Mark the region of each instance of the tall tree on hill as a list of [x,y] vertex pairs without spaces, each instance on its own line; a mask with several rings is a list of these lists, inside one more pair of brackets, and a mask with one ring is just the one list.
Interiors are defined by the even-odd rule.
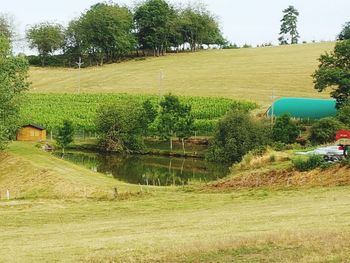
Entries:
[[328,88],[332,88],[331,95],[333,98],[337,100],[337,107],[339,108],[350,99],[350,40],[344,40],[346,41],[337,42],[333,52],[324,54],[319,58],[320,65],[316,71],[313,75],[315,87],[320,93]]
[[191,6],[183,10],[180,15],[181,27],[181,31],[184,41],[185,42],[189,43],[191,47],[191,51],[196,51],[198,47],[204,44],[224,44],[224,39],[220,30],[219,25],[216,19],[205,7],[200,5],[195,7]]
[[290,6],[286,9],[282,11],[284,15],[281,21],[280,36],[278,40],[279,40],[281,45],[288,44],[297,44],[300,37],[298,32],[297,29],[297,25],[299,13],[297,9],[293,6]]
[[148,49],[153,50],[154,56],[164,55],[169,44],[169,37],[171,29],[171,25],[173,20],[175,16],[175,11],[166,1],[162,0],[148,0],[139,6],[138,6],[135,12],[134,18],[136,26],[137,35],[139,44],[143,50]]
[[23,57],[14,57],[11,52],[10,43],[7,35],[0,33],[0,69],[1,67],[0,76],[0,150],[4,148],[7,142],[16,130],[18,122],[18,112],[20,104],[20,94],[30,85],[27,81],[27,73],[29,68],[27,60]]
[[74,48],[76,48],[79,53],[84,51],[91,55],[95,60],[99,60],[101,65],[103,64],[104,60],[110,62],[114,62],[123,57],[131,53],[134,49],[136,45],[136,41],[133,34],[133,18],[129,9],[125,7],[121,7],[116,4],[99,3],[93,6],[75,22],[71,23],[69,29],[70,43],[72,43]]
[[65,37],[63,51],[65,55],[70,61],[74,63],[75,62],[81,57],[85,57],[85,55],[88,55],[88,46],[86,42],[87,42],[84,38],[83,28],[82,27],[79,19],[75,19],[70,21],[68,26],[66,30],[65,31]]
[[350,22],[346,22],[342,29],[342,30],[338,36],[338,40],[350,40]]
[[50,55],[59,50],[63,47],[64,41],[64,30],[62,25],[55,23],[44,22],[44,23],[37,24],[30,27],[26,32],[26,37],[29,43],[31,49],[37,49],[41,58],[42,66],[45,66],[45,59]]

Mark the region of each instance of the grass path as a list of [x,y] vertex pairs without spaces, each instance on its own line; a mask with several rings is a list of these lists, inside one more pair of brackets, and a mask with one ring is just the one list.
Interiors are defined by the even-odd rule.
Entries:
[[[271,103],[270,96],[274,88],[277,96],[320,97],[326,98],[328,94],[320,94],[314,90],[311,76],[317,67],[319,56],[325,52],[333,49],[334,43],[318,43],[314,44],[303,44],[299,45],[229,50],[205,51],[193,54],[180,54],[157,58],[150,58],[140,61],[131,61],[123,63],[85,69],[81,70],[81,88],[82,92],[92,93],[111,92],[138,94],[159,94],[159,76],[161,68],[165,75],[162,85],[162,93],[171,92],[178,95],[195,96],[216,96],[252,100],[264,105]],[[72,93],[77,91],[78,81],[77,70],[73,69],[51,68],[53,69],[31,68],[30,73],[30,80],[32,84],[31,92],[42,93]]]

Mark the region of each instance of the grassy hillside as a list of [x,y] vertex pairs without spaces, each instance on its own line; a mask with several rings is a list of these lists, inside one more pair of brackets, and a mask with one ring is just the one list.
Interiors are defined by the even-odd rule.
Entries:
[[0,188],[1,198],[5,200],[5,193],[9,189],[11,198],[82,198],[86,197],[93,198],[113,198],[113,188],[117,187],[120,192],[128,192],[139,191],[139,187],[125,184],[107,176],[93,172],[81,167],[59,159],[34,147],[33,143],[24,143],[16,142],[11,144],[9,150],[5,153],[1,153],[0,164]]
[[[253,100],[265,104],[269,103],[273,88],[278,96],[327,97],[327,94],[319,94],[314,90],[311,75],[315,70],[318,64],[317,60],[320,55],[326,51],[330,51],[335,43],[317,43],[300,45],[230,50],[205,51],[193,54],[180,54],[157,58],[148,58],[144,60],[136,60],[123,63],[83,69],[81,73],[81,91],[89,93],[114,92],[123,92],[137,94],[158,94],[160,85],[159,77],[161,69],[165,72],[161,87],[161,93],[171,92],[179,95],[198,96],[217,96]],[[30,80],[32,84],[31,92],[42,93],[50,92],[65,93],[77,92],[78,82],[78,71],[74,69],[50,68],[30,68]]]

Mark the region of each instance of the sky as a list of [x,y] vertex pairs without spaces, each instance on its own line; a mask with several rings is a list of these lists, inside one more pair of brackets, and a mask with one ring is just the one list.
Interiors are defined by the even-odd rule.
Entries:
[[[208,9],[218,17],[225,38],[234,43],[241,45],[246,44],[257,45],[268,42],[277,43],[277,41],[282,15],[282,10],[290,5],[294,5],[300,13],[298,28],[301,37],[300,41],[325,41],[334,40],[345,22],[350,21],[350,0],[201,0],[201,2],[207,5]],[[5,13],[10,15],[14,18],[16,31],[18,31],[19,39],[24,37],[25,28],[29,25],[46,21],[54,22],[58,22],[65,25],[72,19],[78,16],[92,5],[104,1],[92,0],[0,0],[0,13]],[[135,4],[135,0],[114,0],[115,3],[124,4],[131,6]],[[22,44],[17,43],[15,48],[19,52],[28,52],[27,48]],[[169,2],[180,5],[184,5],[190,1],[184,0],[169,0]]]

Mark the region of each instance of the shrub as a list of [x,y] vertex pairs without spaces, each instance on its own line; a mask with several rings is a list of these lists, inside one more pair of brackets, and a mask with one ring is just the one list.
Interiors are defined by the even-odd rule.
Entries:
[[347,127],[350,128],[350,100],[349,100],[338,110],[337,115],[337,119],[341,122]]
[[296,170],[302,172],[313,170],[321,166],[325,163],[323,157],[318,155],[313,155],[309,157],[306,160],[301,158],[300,158],[293,160],[293,165]]
[[229,163],[240,162],[245,154],[255,149],[268,144],[270,141],[270,129],[266,127],[260,122],[254,119],[245,111],[230,111],[223,119],[219,121],[215,131],[213,139],[210,143],[209,151],[206,158],[210,161],[225,163]]
[[277,118],[272,131],[272,136],[274,141],[283,143],[288,144],[294,143],[300,134],[300,130],[296,124],[292,121],[291,116],[290,114],[285,114],[280,117]]
[[315,145],[319,144],[323,144],[335,141],[336,132],[342,129],[344,125],[337,120],[333,118],[323,118],[312,125],[310,132],[310,141]]
[[149,124],[150,124],[148,118],[146,111],[140,103],[129,102],[128,104],[115,104],[103,106],[98,110],[96,123],[97,131],[99,135],[99,145],[102,150],[116,152],[135,152],[142,150],[144,146],[143,141],[143,137],[148,128]]

